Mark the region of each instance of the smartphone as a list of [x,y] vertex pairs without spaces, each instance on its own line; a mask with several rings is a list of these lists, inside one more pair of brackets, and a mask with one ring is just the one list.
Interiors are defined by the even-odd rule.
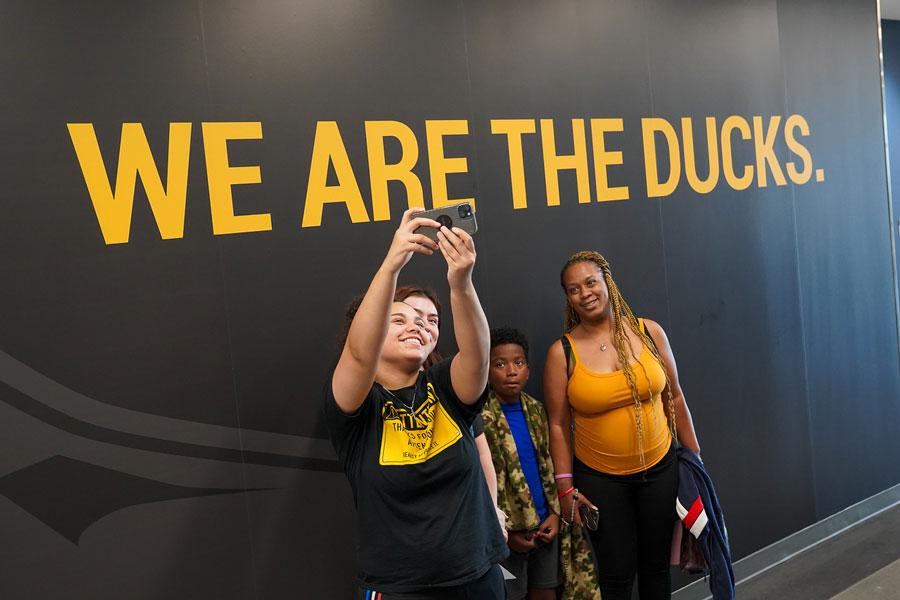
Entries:
[[[463,230],[472,235],[477,231],[477,224],[472,204],[467,202],[451,205],[418,213],[413,216],[413,219],[420,218],[431,218],[447,228],[458,227]],[[416,229],[415,232],[425,235],[436,242],[438,229],[430,226],[424,226]]]
[[599,523],[599,509],[593,508],[586,504],[581,504],[579,507],[579,512],[583,526],[588,529],[593,531],[597,530]]

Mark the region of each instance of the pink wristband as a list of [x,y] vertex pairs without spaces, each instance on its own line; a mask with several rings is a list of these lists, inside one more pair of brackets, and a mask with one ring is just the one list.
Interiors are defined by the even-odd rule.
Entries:
[[558,480],[566,478],[571,478],[573,474],[569,473],[560,473],[562,474],[557,474],[554,476],[555,480]]

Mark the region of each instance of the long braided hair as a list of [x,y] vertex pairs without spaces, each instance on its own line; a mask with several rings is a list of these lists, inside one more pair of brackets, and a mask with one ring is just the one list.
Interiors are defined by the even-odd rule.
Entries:
[[[607,287],[613,323],[613,342],[634,401],[634,409],[641,465],[644,465],[643,436],[644,432],[642,420],[641,401],[639,397],[631,359],[633,354],[625,328],[626,324],[637,335],[659,364],[666,378],[666,392],[669,417],[669,427],[674,439],[678,439],[674,416],[674,400],[667,371],[655,344],[639,325],[630,308],[622,296],[612,276],[609,264],[603,256],[593,251],[581,251],[574,254],[568,259],[560,273],[560,282],[567,296],[565,308],[565,332],[568,333],[581,323],[581,319],[568,300],[568,291],[565,285],[564,276],[569,267],[580,262],[592,262],[600,269]],[[649,382],[649,378],[642,364],[638,362],[642,369]]]

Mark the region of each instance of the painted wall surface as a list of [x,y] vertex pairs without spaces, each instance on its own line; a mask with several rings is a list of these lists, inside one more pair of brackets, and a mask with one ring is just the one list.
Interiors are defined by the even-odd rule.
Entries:
[[[345,302],[367,288],[405,206],[474,198],[478,213],[476,284],[491,325],[519,326],[533,342],[531,392],[538,394],[545,349],[561,334],[563,300],[558,271],[571,252],[594,248],[609,258],[616,280],[636,314],[660,321],[670,338],[707,463],[726,513],[736,559],[899,482],[900,378],[874,2],[839,0],[556,2],[353,1],[0,2],[2,144],[0,150],[0,520],[4,598],[352,598],[355,572],[352,498],[324,430],[318,398],[335,359]],[[432,285],[446,298],[445,264],[437,257],[415,257],[400,280]],[[448,322],[440,349],[454,351]]]

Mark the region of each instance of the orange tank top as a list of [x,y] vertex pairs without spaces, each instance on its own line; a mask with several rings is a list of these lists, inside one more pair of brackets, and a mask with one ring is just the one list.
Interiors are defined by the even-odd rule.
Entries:
[[[665,372],[645,345],[632,367],[641,404],[644,461],[641,465],[634,400],[623,370],[606,373],[596,373],[586,368],[580,358],[574,340],[567,334],[575,361],[572,375],[569,379],[567,389],[569,403],[574,410],[574,452],[576,457],[588,466],[600,472],[617,475],[631,474],[651,467],[664,457],[671,443],[671,437],[661,397],[666,383]],[[639,319],[639,325],[643,330],[643,320]]]

